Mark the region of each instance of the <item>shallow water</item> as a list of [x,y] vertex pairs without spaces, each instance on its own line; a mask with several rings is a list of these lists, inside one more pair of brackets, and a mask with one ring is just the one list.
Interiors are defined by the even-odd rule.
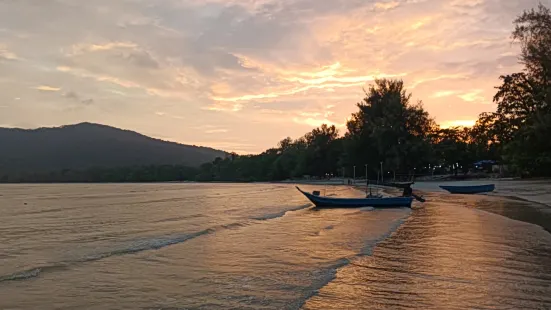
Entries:
[[551,235],[539,226],[507,218],[499,214],[520,217],[524,214],[529,214],[525,218],[530,220],[539,208],[526,202],[483,196],[450,195],[441,193],[430,193],[425,196],[429,201],[420,208],[415,208],[406,222],[390,237],[377,246],[372,256],[359,257],[338,271],[336,279],[321,289],[318,295],[308,300],[304,309],[551,309]]
[[[148,309],[171,308],[265,308],[270,309],[297,308],[318,289],[333,279],[336,270],[357,255],[368,254],[376,243],[395,230],[410,213],[409,209],[372,211],[366,210],[316,210],[290,185],[206,185],[202,184],[110,185],[62,185],[8,186],[2,187],[0,230],[0,309],[72,309],[76,308],[99,309],[139,308]],[[345,188],[335,188],[327,192],[336,195],[358,195],[355,191]]]
[[[551,235],[536,225],[513,220],[487,211],[517,210],[516,201],[484,196],[453,197],[436,193],[427,195],[431,202],[408,209],[382,210],[363,209],[316,210],[290,185],[252,184],[103,184],[99,185],[12,185],[0,186],[0,309],[299,309],[363,309],[416,308],[420,309],[511,308],[545,309],[551,306]],[[362,194],[346,187],[328,187],[327,194],[346,196]]]

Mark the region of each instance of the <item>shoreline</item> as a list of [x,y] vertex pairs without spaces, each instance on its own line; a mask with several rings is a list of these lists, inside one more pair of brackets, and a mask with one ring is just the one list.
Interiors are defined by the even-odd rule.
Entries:
[[[440,192],[445,192],[437,186],[440,184],[477,185],[492,183],[496,184],[496,190],[485,195],[492,196],[499,196],[504,198],[515,199],[539,204],[551,208],[551,179],[540,178],[534,179],[524,179],[505,178],[501,179],[485,179],[454,181],[444,181],[440,180],[420,181],[414,183],[412,188],[423,193]],[[207,182],[193,181],[174,181],[152,182],[54,182],[0,183],[0,185],[12,186],[13,185],[49,185],[72,184],[248,184],[290,184],[316,186],[346,186],[354,188],[361,191],[365,191],[365,180],[359,180],[354,184],[347,184],[344,179],[321,180],[302,180],[268,181],[257,182],[233,181],[211,181]],[[400,190],[395,188],[376,184],[372,182],[369,187],[390,190]]]
[[[543,182],[532,182],[522,185],[508,180],[507,183],[501,183],[500,189],[491,193],[475,195],[454,195],[438,188],[431,187],[427,188],[423,186],[427,184],[422,182],[416,183],[422,185],[414,189],[420,192],[427,200],[430,203],[433,198],[435,202],[445,197],[451,197],[457,203],[463,204],[465,208],[471,208],[499,215],[514,220],[538,226],[551,235],[551,183]],[[399,190],[395,188],[383,186],[377,186],[388,193],[396,194],[400,194]],[[365,193],[365,186],[354,185],[350,187]],[[531,195],[523,195],[523,191],[528,191]]]
[[[441,184],[470,185],[479,185],[491,183],[496,184],[496,191],[482,195],[489,196],[500,197],[534,203],[551,208],[551,180],[547,179],[493,179],[454,181],[419,181],[414,183],[412,187],[415,191],[419,191],[423,193],[448,193],[438,187]],[[327,186],[333,186],[337,185],[348,186],[364,192],[365,190],[365,183],[356,182],[356,184],[346,184],[341,180],[327,181],[313,181],[298,180],[293,182],[285,182],[284,184],[322,185]],[[383,185],[370,184],[370,188],[379,188],[387,190],[395,190],[401,192],[396,188]],[[280,184],[283,182],[276,182],[273,184]]]

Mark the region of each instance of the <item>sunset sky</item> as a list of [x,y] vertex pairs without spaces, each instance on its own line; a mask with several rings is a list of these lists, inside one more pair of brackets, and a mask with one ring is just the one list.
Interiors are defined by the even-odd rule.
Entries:
[[[518,71],[518,46],[511,44],[512,20],[524,9],[536,7],[536,0],[259,0],[0,0],[0,126],[30,128],[68,124],[90,121],[133,130],[154,137],[189,144],[203,145],[240,153],[255,153],[276,145],[285,136],[298,137],[322,123],[335,124],[344,133],[346,118],[357,109],[355,104],[362,99],[363,89],[376,77],[394,77],[403,79],[416,100],[422,100],[426,109],[443,126],[472,124],[479,113],[496,109],[491,101],[499,75]],[[550,6],[551,0],[542,0],[542,4]]]

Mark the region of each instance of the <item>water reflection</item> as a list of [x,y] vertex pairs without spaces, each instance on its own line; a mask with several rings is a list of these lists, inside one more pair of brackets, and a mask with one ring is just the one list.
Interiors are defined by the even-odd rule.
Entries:
[[[0,309],[295,309],[303,307],[307,309],[456,309],[551,308],[551,236],[538,226],[508,219],[482,210],[541,223],[544,227],[546,214],[521,202],[492,197],[426,194],[429,202],[410,209],[381,210],[361,209],[313,209],[293,187],[267,184],[239,185],[154,184],[148,185],[129,185],[0,187],[1,202],[0,239]],[[343,187],[327,188],[336,195],[348,196],[359,193]]]
[[[88,188],[64,185],[16,189],[14,196],[6,189],[7,204],[0,204],[8,221],[0,221],[0,231],[4,232],[0,252],[10,253],[9,257],[0,257],[0,308],[13,309],[297,309],[315,292],[333,279],[337,270],[347,264],[349,259],[363,253],[369,253],[378,241],[383,240],[409,216],[410,209],[366,211],[355,209],[314,211],[302,195],[294,187],[269,184],[243,185],[152,184],[148,185],[126,184]],[[329,188],[333,194],[348,196],[354,193],[350,188]],[[13,208],[23,196],[29,205],[19,208]]]
[[337,277],[304,305],[304,309],[425,309],[429,308],[440,309],[540,309],[551,308],[551,236],[538,227],[530,224],[509,220],[497,215],[467,208],[463,204],[448,202],[446,197],[434,197],[422,208],[415,209],[411,217],[394,235],[377,246],[372,256],[358,258],[338,272]]

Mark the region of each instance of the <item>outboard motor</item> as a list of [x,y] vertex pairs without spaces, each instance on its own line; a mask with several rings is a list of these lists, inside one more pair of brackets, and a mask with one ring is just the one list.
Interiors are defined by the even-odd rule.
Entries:
[[320,191],[314,191],[311,193],[315,196],[320,196]]

